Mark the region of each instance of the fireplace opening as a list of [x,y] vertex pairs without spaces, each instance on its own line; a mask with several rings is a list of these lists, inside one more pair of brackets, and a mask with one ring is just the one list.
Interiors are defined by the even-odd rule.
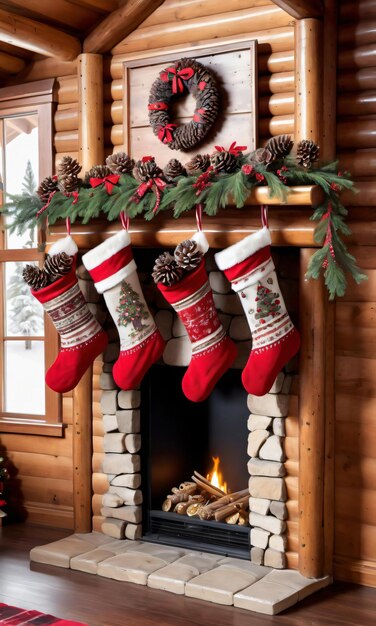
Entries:
[[178,366],[154,365],[143,382],[141,416],[143,446],[141,460],[144,504],[143,525],[144,540],[208,551],[249,559],[249,536],[248,515],[244,515],[242,520],[231,521],[229,516],[219,521],[214,518],[207,520],[191,515],[174,512],[175,506],[170,506],[168,496],[173,490],[178,491],[182,483],[194,483],[192,477],[200,476],[206,480],[213,468],[213,458],[219,457],[221,472],[230,492],[246,491],[248,487],[247,451],[248,427],[247,393],[241,384],[241,370],[231,369],[223,376],[207,400],[196,404],[186,399],[181,389],[181,381],[186,369]]

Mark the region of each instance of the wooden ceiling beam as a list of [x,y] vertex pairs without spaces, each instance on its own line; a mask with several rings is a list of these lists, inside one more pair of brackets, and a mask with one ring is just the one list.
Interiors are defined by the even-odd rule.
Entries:
[[10,74],[17,74],[25,68],[26,64],[25,60],[2,51],[0,51],[0,71]]
[[67,61],[75,59],[81,51],[81,42],[76,38],[67,34],[60,30],[37,21],[20,16],[0,8],[0,41],[27,49],[49,57],[56,57]]
[[294,18],[296,19],[313,18],[322,18],[324,13],[324,9],[322,0],[272,0],[274,4],[275,4],[281,8]]
[[83,45],[84,52],[89,53],[102,53],[107,52],[133,31],[154,11],[162,4],[164,0],[128,0],[125,4],[105,18],[85,39]]

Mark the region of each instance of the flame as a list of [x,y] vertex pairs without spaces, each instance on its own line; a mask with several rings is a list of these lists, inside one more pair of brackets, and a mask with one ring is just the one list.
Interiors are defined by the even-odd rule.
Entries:
[[205,477],[209,480],[212,485],[219,488],[226,493],[228,492],[227,483],[223,479],[223,475],[219,469],[220,459],[219,457],[212,457],[213,463],[213,468],[211,472]]

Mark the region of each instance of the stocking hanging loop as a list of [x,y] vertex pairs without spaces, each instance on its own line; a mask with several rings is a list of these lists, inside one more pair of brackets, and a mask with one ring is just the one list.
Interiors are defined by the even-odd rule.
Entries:
[[71,235],[71,223],[69,215],[67,218],[66,216],[66,225],[67,235]]
[[262,226],[267,228],[269,227],[268,220],[268,206],[266,205],[261,205],[261,218]]
[[196,219],[197,229],[200,233],[202,230],[202,214],[203,206],[201,203],[196,205]]
[[125,211],[121,211],[120,214],[120,220],[123,228],[127,233],[129,229],[130,218],[129,220],[129,215],[127,215]]

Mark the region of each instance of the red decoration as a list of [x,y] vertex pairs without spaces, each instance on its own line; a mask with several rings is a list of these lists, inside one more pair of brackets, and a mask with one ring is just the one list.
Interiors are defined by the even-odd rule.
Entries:
[[194,69],[189,67],[178,70],[173,66],[160,73],[160,77],[164,82],[168,82],[172,77],[172,93],[176,94],[184,92],[184,87],[183,80],[189,80],[194,74]]
[[215,149],[219,152],[228,152],[233,155],[238,156],[242,151],[246,150],[247,146],[238,146],[236,145],[236,141],[234,141],[231,145],[228,150],[222,146],[215,146]]
[[158,138],[164,143],[170,143],[173,139],[173,133],[176,127],[178,126],[175,124],[167,124],[166,126],[162,127],[158,130]]
[[205,115],[206,111],[206,109],[204,108],[200,108],[195,111],[193,118],[194,121],[198,123],[202,123],[203,121],[203,116]]
[[113,190],[113,188],[118,182],[120,177],[121,176],[116,174],[112,174],[102,178],[90,178],[90,183],[91,187],[95,188],[103,184],[104,184],[106,190],[109,195],[111,195]]
[[168,110],[168,104],[164,102],[154,102],[156,103],[152,103],[148,104],[148,110],[151,111],[155,111]]
[[166,182],[158,177],[150,178],[147,182],[143,182],[137,189],[132,199],[136,203],[140,201],[148,191],[153,189],[154,185],[154,190],[156,197],[156,202],[153,208],[153,212],[157,212],[159,208],[161,200],[161,196],[163,191],[166,186]]
[[252,174],[254,170],[253,166],[248,164],[246,164],[241,167],[243,173],[248,176]]

